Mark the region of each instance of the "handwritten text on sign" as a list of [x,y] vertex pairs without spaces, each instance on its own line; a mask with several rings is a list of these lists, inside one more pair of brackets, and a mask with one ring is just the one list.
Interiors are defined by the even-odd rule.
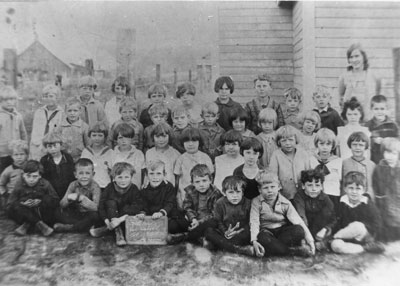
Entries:
[[135,245],[165,245],[168,232],[168,218],[164,217],[154,220],[150,216],[146,216],[143,220],[137,218],[133,216],[128,216],[125,222],[126,232],[126,240],[128,244]]

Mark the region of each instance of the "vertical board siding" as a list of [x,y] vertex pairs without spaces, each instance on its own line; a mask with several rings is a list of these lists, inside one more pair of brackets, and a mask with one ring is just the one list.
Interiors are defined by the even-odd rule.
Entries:
[[255,97],[253,80],[258,74],[267,73],[272,79],[273,90],[272,94],[276,100],[283,102],[282,96],[284,89],[293,86],[294,77],[293,58],[293,38],[292,9],[279,7],[275,1],[246,1],[231,2],[220,2],[218,8],[219,30],[219,65],[220,75],[232,76],[235,83],[234,99],[243,104]]
[[396,2],[333,2],[317,1],[315,5],[316,7],[315,27],[316,35],[316,80],[317,84],[323,84],[331,87],[334,91],[334,95],[337,95],[338,78],[345,70],[347,66],[346,52],[348,47],[354,43],[361,43],[367,53],[371,69],[376,75],[382,79],[382,93],[388,97],[390,103],[394,103],[393,80],[393,67],[392,48],[400,46],[400,3]]
[[294,87],[298,88],[299,90],[303,90],[303,43],[302,14],[303,2],[296,2],[293,9],[293,54],[294,76]]

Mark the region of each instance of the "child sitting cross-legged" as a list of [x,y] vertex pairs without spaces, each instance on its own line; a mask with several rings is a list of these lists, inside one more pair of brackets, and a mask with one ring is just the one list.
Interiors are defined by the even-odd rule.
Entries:
[[28,160],[24,166],[22,175],[15,185],[14,189],[9,198],[7,205],[7,216],[16,222],[21,225],[15,231],[16,234],[21,235],[26,235],[29,229],[34,226],[39,229],[44,236],[48,236],[52,234],[54,230],[48,225],[53,223],[54,212],[59,203],[59,197],[49,182],[41,177],[42,171],[43,170],[41,165],[38,161],[32,160]]
[[366,251],[380,253],[384,251],[383,246],[379,243],[375,242],[376,235],[379,234],[381,227],[381,221],[379,212],[372,201],[365,194],[366,177],[361,173],[357,172],[349,172],[344,178],[343,183],[345,195],[340,198],[340,202],[339,209],[337,213],[337,221],[331,226],[333,235],[333,239],[331,243],[331,247],[334,252],[347,254],[360,253]]
[[[289,200],[279,193],[281,186],[278,178],[276,174],[269,172],[260,172],[257,181],[259,184],[259,189],[260,195],[252,200],[250,215],[250,223],[251,241],[253,245],[255,253],[259,257],[274,255],[295,255],[308,256],[315,253],[315,248],[313,236]],[[303,238],[307,244],[305,246]]]
[[199,240],[202,244],[205,231],[208,227],[215,227],[216,223],[213,217],[212,213],[215,203],[221,196],[220,192],[212,183],[212,174],[207,166],[203,164],[196,164],[191,171],[192,184],[185,188],[186,194],[183,204],[183,208],[190,223],[188,236],[187,240],[195,242]]
[[333,223],[335,219],[334,205],[329,198],[323,191],[324,173],[317,169],[312,169],[308,170],[301,171],[302,189],[297,192],[292,202],[295,208],[302,219],[309,229],[314,238],[317,242],[315,243],[317,250],[322,250],[326,248],[326,238],[330,236],[331,231],[328,225]]
[[222,193],[225,195],[219,199],[215,204],[213,214],[217,223],[217,227],[207,229],[205,235],[207,241],[218,249],[250,256],[254,256],[254,248],[249,244],[250,240],[249,217],[251,202],[243,196],[243,194],[245,183],[240,177],[232,176],[227,176],[222,183]]
[[53,225],[56,232],[85,232],[89,230],[91,226],[95,225],[99,220],[98,211],[97,213],[101,190],[99,186],[93,179],[94,173],[94,166],[92,161],[85,158],[80,158],[75,164],[75,173],[76,181],[73,181],[69,186],[66,193],[60,202],[60,206],[55,215],[57,223]]
[[[111,173],[113,181],[107,186],[101,194],[98,210],[100,218],[103,220],[108,230],[115,231],[117,246],[123,246],[127,244],[124,235],[123,227],[126,218],[129,215],[133,216],[139,214],[143,207],[141,196],[139,190],[136,185],[132,183],[132,178],[135,172],[135,170],[131,164],[124,162],[118,162],[113,167]],[[95,237],[101,236],[104,231],[102,228],[92,228],[90,231],[91,235]]]
[[176,194],[176,189],[171,183],[166,180],[165,173],[165,163],[159,160],[155,160],[148,163],[146,167],[146,171],[149,182],[141,191],[141,196],[143,200],[143,207],[138,217],[142,218],[146,215],[150,215],[154,219],[158,219],[164,216],[168,216],[168,233],[167,242],[171,244],[182,241],[187,236],[183,233],[188,231],[189,223],[185,218],[183,212],[177,209]]

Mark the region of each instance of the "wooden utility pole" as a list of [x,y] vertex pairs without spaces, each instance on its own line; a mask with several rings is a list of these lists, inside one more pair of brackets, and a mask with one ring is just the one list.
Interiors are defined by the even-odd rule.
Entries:
[[173,72],[174,74],[174,86],[176,89],[178,79],[177,74],[177,70],[175,67]]
[[192,82],[192,71],[193,70],[189,69],[188,75],[189,79],[188,77],[189,82]]
[[7,80],[7,83],[17,89],[17,84],[18,86],[17,79],[17,57],[16,50],[14,49],[5,49],[3,50],[4,60],[4,69]]
[[117,72],[117,76],[125,76],[128,80],[131,87],[131,91],[132,95],[136,98],[135,91],[135,65],[136,43],[136,29],[119,29],[117,35],[117,43],[116,60],[117,66],[116,68]]
[[400,48],[395,48],[393,49],[393,53],[394,65],[393,63],[394,69],[394,85],[395,105],[396,121],[399,125],[400,123]]
[[94,64],[92,59],[87,59],[85,60],[85,64],[86,70],[88,75],[93,76],[94,74]]
[[161,66],[160,64],[156,64],[156,82],[159,83],[160,83],[161,79]]

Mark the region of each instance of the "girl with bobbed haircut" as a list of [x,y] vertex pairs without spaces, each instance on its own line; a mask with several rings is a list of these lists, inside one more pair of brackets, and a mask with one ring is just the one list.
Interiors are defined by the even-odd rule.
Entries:
[[285,125],[281,127],[276,131],[276,143],[279,148],[281,147],[281,142],[280,144],[281,139],[292,137],[295,137],[296,144],[298,144],[300,140],[299,137],[299,131],[294,127],[290,125]]
[[181,98],[182,95],[186,93],[190,94],[194,96],[196,94],[196,90],[195,86],[191,83],[190,82],[186,82],[186,83],[181,84],[177,87],[176,96],[177,98]]
[[241,146],[240,147],[240,153],[243,157],[243,151],[252,149],[253,151],[257,153],[258,151],[259,155],[258,158],[261,158],[264,152],[264,150],[263,146],[259,140],[255,138],[248,138],[243,141]]
[[121,86],[125,88],[126,92],[125,96],[126,95],[127,97],[130,93],[130,89],[131,90],[129,82],[127,78],[123,76],[118,76],[114,81],[111,86],[111,90],[114,94],[115,92],[115,87],[117,86]]
[[172,139],[172,129],[168,124],[164,122],[161,122],[156,125],[155,126],[151,133],[151,137],[154,138],[154,136],[167,136],[169,137],[168,141],[168,145],[171,145]]
[[190,127],[183,131],[182,135],[181,136],[181,142],[182,146],[185,142],[192,141],[198,141],[199,143],[199,150],[201,150],[204,144],[201,134],[199,130],[200,129]]
[[314,144],[317,148],[318,144],[318,142],[328,142],[332,143],[332,151],[336,149],[337,145],[337,143],[336,136],[333,131],[327,128],[321,128],[316,134],[316,135],[314,139]]
[[363,132],[359,131],[357,132],[353,132],[349,137],[347,141],[347,144],[350,149],[353,142],[363,142],[367,145],[365,145],[365,149],[369,149],[370,141],[369,137]]
[[229,89],[231,95],[234,91],[234,83],[231,77],[227,76],[221,76],[215,81],[214,90],[217,94],[218,93],[220,89],[221,90],[223,85],[226,84],[226,85]]
[[168,91],[166,86],[160,83],[156,83],[152,85],[151,85],[148,90],[148,98],[149,98],[154,94],[162,94],[164,97],[165,98],[167,94]]

